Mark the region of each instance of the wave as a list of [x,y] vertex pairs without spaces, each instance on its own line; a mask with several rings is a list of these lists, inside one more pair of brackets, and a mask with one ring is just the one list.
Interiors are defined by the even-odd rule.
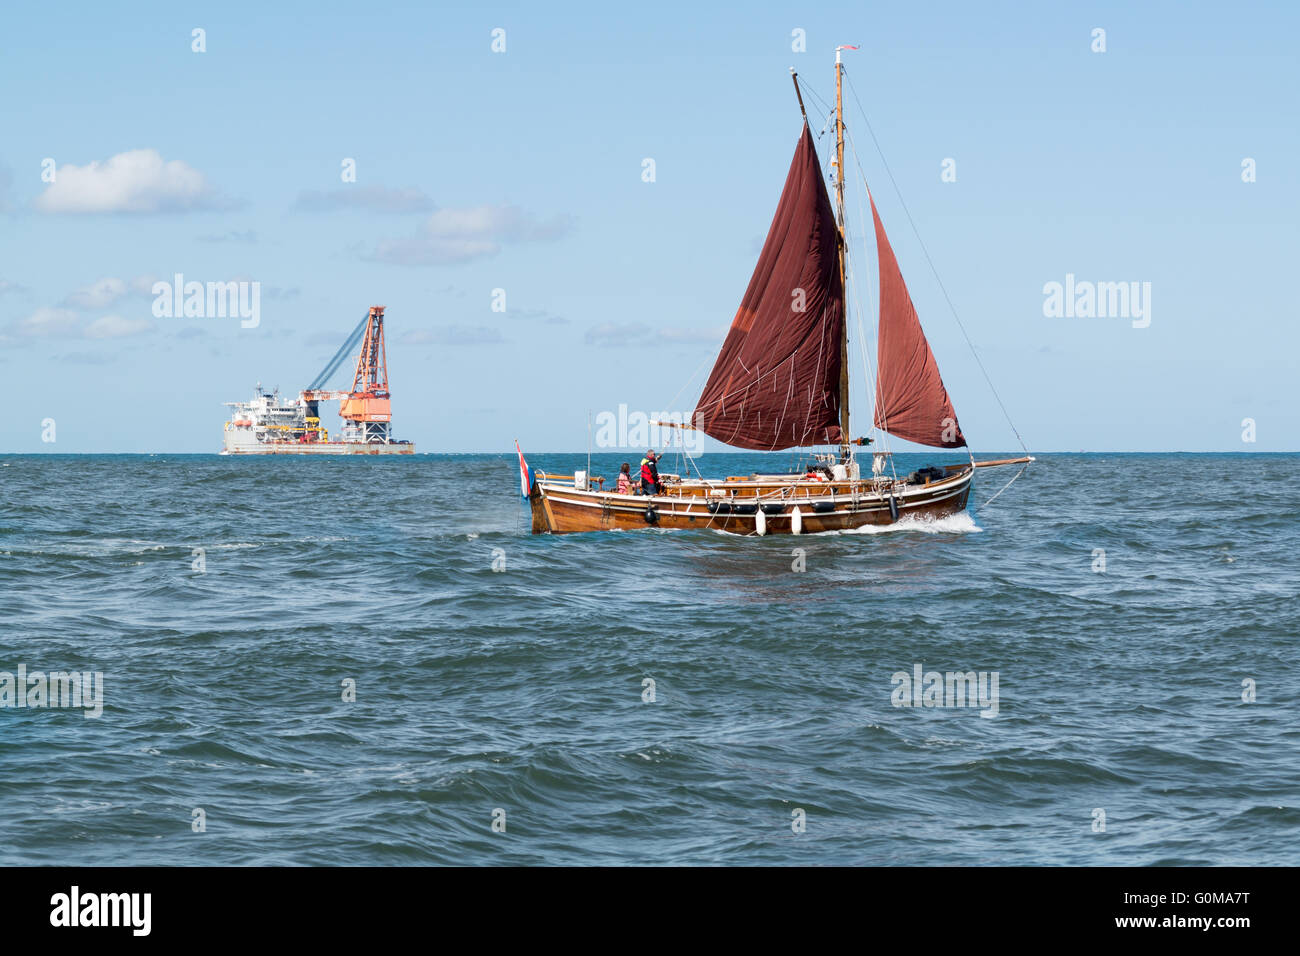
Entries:
[[959,534],[980,532],[984,530],[978,526],[970,513],[964,511],[956,514],[935,518],[916,516],[905,516],[894,524],[877,526],[871,525],[863,526],[859,528],[816,533],[820,535],[890,534],[894,533]]

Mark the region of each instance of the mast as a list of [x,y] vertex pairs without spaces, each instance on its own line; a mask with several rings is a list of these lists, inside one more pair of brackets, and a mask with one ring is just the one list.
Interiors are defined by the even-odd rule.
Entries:
[[842,100],[842,74],[841,51],[855,47],[837,46],[835,51],[836,91],[836,196],[839,237],[839,266],[843,299],[844,321],[842,325],[840,348],[841,352],[839,389],[841,442],[840,447],[840,460],[847,465],[851,454],[851,441],[849,427],[849,375],[847,301],[845,219],[844,196],[845,179],[844,168],[844,130]]

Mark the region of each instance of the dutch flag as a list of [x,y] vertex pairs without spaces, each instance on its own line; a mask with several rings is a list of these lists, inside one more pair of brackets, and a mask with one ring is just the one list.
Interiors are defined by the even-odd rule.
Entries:
[[516,445],[519,461],[521,484],[521,491],[522,497],[526,498],[530,497],[534,478],[533,474],[528,466],[520,449],[518,441],[516,439]]

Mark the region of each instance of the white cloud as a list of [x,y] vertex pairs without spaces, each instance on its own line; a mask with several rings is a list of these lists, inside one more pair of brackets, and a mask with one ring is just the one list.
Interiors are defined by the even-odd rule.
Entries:
[[128,319],[115,315],[108,315],[96,320],[85,329],[85,337],[94,339],[105,338],[119,338],[138,334],[148,331],[154,327],[150,321],[143,319]]
[[544,309],[511,309],[506,313],[508,317],[518,320],[522,320],[531,324],[550,324],[554,325],[569,324],[569,320],[562,316],[550,312]]
[[103,278],[67,296],[60,305],[64,307],[85,310],[94,310],[107,308],[129,295],[148,297],[153,297],[152,287],[157,280],[153,275],[142,275],[128,281],[114,277]]
[[81,309],[98,309],[108,307],[126,295],[128,286],[123,280],[116,278],[103,278],[91,285],[69,295],[61,305]]
[[643,324],[627,324],[603,323],[587,330],[584,337],[587,344],[591,344],[609,347],[624,346],[641,343],[648,335],[650,331],[649,327]]
[[401,265],[433,265],[463,262],[496,255],[504,244],[554,240],[567,234],[573,227],[573,217],[561,214],[539,221],[534,215],[519,207],[503,205],[483,205],[456,209],[438,209],[427,219],[415,237],[382,240],[369,258]]
[[586,344],[607,347],[623,347],[632,346],[641,347],[704,344],[720,345],[728,331],[726,326],[709,329],[670,327],[653,327],[638,323],[619,324],[615,323],[604,323],[588,328],[584,337]]
[[202,173],[179,160],[165,161],[156,149],[139,149],[118,154],[104,162],[94,161],[85,166],[66,164],[56,167],[56,179],[33,203],[38,210],[50,213],[147,213],[176,212],[225,206]]
[[501,344],[505,341],[499,330],[483,326],[449,325],[434,328],[408,331],[401,336],[402,343],[415,345],[424,344],[434,344],[446,346],[479,345]]
[[[71,295],[60,306],[39,308],[24,318],[7,326],[0,334],[0,340],[11,343],[38,338],[57,339],[81,338],[98,339],[116,338],[138,334],[153,328],[153,323],[147,319],[130,319],[114,314],[105,315],[93,321],[88,321],[85,310],[97,310],[130,294],[128,284],[119,279],[104,279]],[[143,281],[142,277],[130,283],[132,287]]]
[[198,237],[199,241],[210,243],[223,243],[227,242],[243,244],[256,244],[259,236],[255,230],[240,231],[232,230],[225,233],[206,234]]
[[26,337],[44,337],[74,334],[79,331],[80,319],[76,312],[68,309],[48,307],[42,307],[18,322],[13,327],[16,334]]
[[25,287],[19,284],[6,280],[0,280],[0,295],[15,293],[21,293],[26,291]]
[[330,191],[305,191],[299,194],[292,207],[295,211],[308,212],[323,212],[341,209],[363,209],[384,213],[408,213],[429,211],[435,208],[432,200],[420,190],[414,187],[394,188],[379,186],[366,186],[347,185]]
[[729,330],[729,324],[723,324],[713,328],[699,328],[661,327],[656,330],[658,339],[665,344],[712,344],[721,346]]
[[61,364],[106,365],[115,363],[117,359],[109,354],[89,352],[73,352],[58,356],[57,361]]
[[530,213],[516,206],[482,206],[457,209],[440,209],[433,213],[425,224],[425,231],[430,237],[451,240],[492,239],[503,242],[559,239],[571,226],[570,217],[559,215],[541,223]]
[[380,261],[407,266],[452,264],[495,255],[501,250],[499,244],[485,240],[447,240],[428,238],[382,240],[377,246],[373,258]]

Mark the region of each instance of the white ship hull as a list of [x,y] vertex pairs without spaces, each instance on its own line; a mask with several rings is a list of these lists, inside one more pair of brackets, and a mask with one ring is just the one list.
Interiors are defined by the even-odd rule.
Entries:
[[415,446],[411,444],[392,443],[388,444],[349,442],[320,442],[311,444],[281,443],[255,443],[249,447],[224,448],[220,454],[225,455],[269,455],[282,454],[305,455],[354,455],[415,454]]

